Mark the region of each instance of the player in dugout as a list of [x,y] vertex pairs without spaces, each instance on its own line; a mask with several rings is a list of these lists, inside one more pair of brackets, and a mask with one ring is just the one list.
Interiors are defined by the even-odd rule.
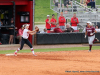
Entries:
[[60,29],[59,24],[58,22],[56,25],[56,28],[54,28],[53,33],[62,33],[64,32]]
[[66,20],[64,16],[63,17],[63,12],[60,13],[61,16],[59,18],[59,25],[61,30],[65,30],[65,24]]
[[55,16],[56,15],[52,14],[52,17],[50,21],[51,25],[51,29],[52,31],[55,27],[56,29],[57,20],[56,22]]
[[51,28],[50,23],[50,15],[47,15],[47,19],[45,20],[46,24],[47,33],[50,33]]

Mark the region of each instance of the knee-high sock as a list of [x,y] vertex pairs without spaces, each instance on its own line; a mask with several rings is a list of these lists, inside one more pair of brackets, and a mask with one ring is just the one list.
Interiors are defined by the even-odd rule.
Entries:
[[20,51],[19,47],[15,52],[16,54],[19,50]]
[[34,50],[35,49],[31,48],[32,53],[34,54]]
[[91,50],[92,46],[93,45],[89,45],[89,50]]
[[98,40],[94,39],[93,43]]

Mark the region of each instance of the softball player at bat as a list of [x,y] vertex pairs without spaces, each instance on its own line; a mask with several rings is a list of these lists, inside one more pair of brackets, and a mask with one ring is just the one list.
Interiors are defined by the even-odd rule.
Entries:
[[94,27],[93,27],[91,22],[89,21],[88,20],[87,25],[85,35],[85,39],[87,34],[88,36],[89,48],[89,52],[91,52],[91,50],[92,46],[95,41],[99,41],[96,37],[95,39],[95,35],[96,31]]
[[29,40],[28,41],[29,34],[32,35],[36,34],[36,32],[38,29],[38,26],[37,29],[36,29],[32,31],[28,30],[29,26],[29,24],[25,24],[25,28],[23,32],[22,39],[21,38],[20,48],[17,49],[14,53],[15,56],[17,56],[17,52],[21,50],[22,50],[22,49],[24,45],[25,42],[30,48],[34,56],[36,56],[34,52],[34,50]]

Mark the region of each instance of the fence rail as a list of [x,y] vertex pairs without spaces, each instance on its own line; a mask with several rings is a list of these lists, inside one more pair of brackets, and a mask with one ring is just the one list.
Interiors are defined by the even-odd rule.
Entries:
[[[68,20],[70,21],[72,16],[73,16],[73,13],[77,13],[76,14],[79,20],[79,25],[86,25],[86,23],[87,21],[96,22],[97,25],[97,22],[100,22],[99,18],[100,20],[100,11],[99,13],[100,9],[99,7],[100,5],[96,5],[96,7],[97,9],[92,9],[83,5],[76,0],[71,0],[72,4],[72,9],[70,4],[68,9],[65,5],[63,8],[64,0],[58,0],[58,4],[61,6],[56,6],[56,5],[53,1],[55,0],[50,0],[50,7],[53,11],[57,12],[58,16],[57,14],[58,18],[60,16],[60,12],[63,12],[64,17]],[[96,10],[98,9],[98,11]],[[96,0],[95,1],[96,3]]]

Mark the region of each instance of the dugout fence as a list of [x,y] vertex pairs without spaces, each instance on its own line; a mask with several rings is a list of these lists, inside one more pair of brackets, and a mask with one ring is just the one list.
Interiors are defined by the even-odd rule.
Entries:
[[[44,34],[40,33],[42,34],[36,34],[36,43],[37,45],[44,44],[77,44],[88,43],[88,38],[85,39],[85,37],[84,39],[85,33],[51,33],[47,34],[49,33]],[[96,33],[96,39],[97,37],[100,41],[100,33]],[[100,43],[100,42],[99,41],[99,43]]]

